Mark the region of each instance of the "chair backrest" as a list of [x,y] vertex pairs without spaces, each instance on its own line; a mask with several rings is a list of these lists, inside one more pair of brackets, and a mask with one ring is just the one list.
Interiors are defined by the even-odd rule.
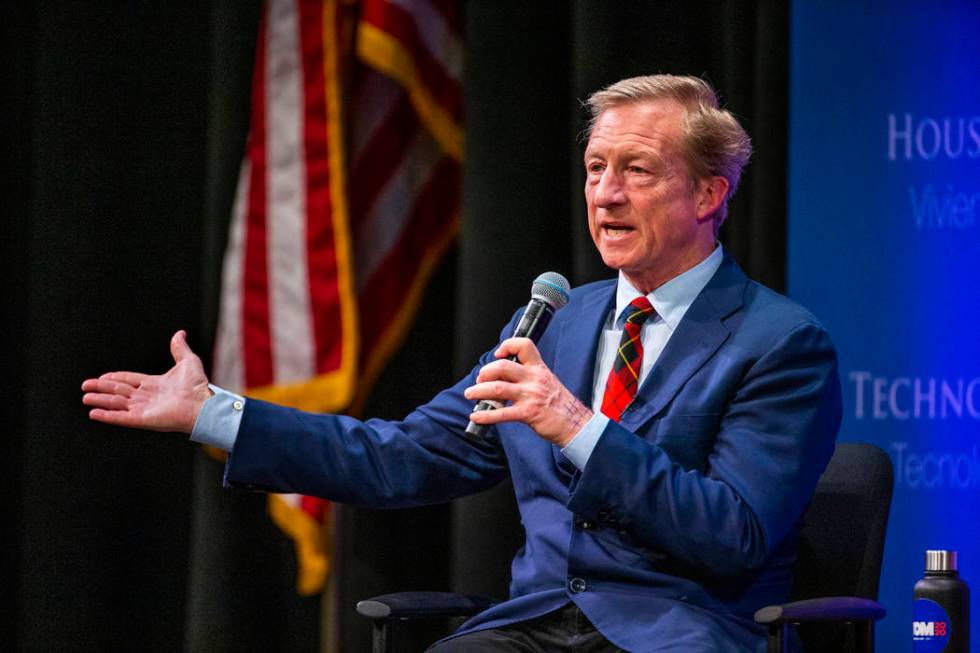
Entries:
[[[813,499],[806,512],[798,539],[793,600],[829,596],[853,596],[877,599],[885,536],[893,488],[893,470],[891,460],[885,452],[873,445],[861,443],[840,443],[819,482]],[[850,642],[844,642],[843,631],[827,628],[809,628],[800,630],[806,650],[848,650]]]

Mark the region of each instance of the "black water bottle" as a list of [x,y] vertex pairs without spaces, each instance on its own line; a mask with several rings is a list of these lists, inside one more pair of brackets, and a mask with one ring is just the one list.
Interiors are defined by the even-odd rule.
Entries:
[[938,550],[927,550],[926,555],[925,577],[918,581],[914,586],[913,629],[913,649],[915,653],[970,653],[969,605],[969,590],[967,585],[959,576],[956,551]]

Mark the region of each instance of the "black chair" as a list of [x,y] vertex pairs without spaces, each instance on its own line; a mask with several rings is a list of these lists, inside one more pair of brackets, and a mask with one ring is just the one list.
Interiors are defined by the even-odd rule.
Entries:
[[815,495],[806,513],[797,546],[798,557],[791,603],[764,607],[755,613],[755,622],[769,626],[769,653],[783,653],[789,628],[797,626],[805,651],[874,651],[874,622],[885,616],[885,608],[877,599],[885,535],[893,488],[893,471],[890,459],[880,448],[869,444],[843,443],[837,445],[833,458],[818,483]]
[[[755,615],[755,622],[769,626],[769,653],[782,653],[787,650],[790,628],[797,628],[805,651],[869,652],[874,650],[874,622],[885,616],[885,607],[876,601],[881,567],[884,540],[893,486],[893,473],[890,459],[880,448],[868,444],[845,443],[837,445],[829,466],[820,479],[813,499],[806,513],[798,541],[793,602],[761,608]],[[405,592],[375,597],[358,603],[357,612],[373,620],[373,653],[393,652],[392,631],[399,623],[415,619],[431,619],[474,615],[494,604],[490,599],[438,592]]]

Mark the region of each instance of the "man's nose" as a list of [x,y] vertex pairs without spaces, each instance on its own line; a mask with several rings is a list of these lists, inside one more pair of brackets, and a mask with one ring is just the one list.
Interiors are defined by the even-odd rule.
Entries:
[[606,168],[598,181],[594,197],[595,206],[602,208],[607,208],[625,203],[625,194],[620,176],[612,168]]

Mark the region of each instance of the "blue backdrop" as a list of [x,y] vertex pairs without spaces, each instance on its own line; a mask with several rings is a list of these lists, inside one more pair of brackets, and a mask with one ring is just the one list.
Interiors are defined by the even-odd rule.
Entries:
[[[889,615],[878,628],[879,651],[911,651],[911,591],[922,572],[926,548],[959,549],[961,574],[980,591],[980,291],[980,2],[828,2],[824,0],[796,0],[792,8],[788,294],[812,310],[827,325],[840,351],[845,414],[840,440],[873,442],[890,454],[897,474],[880,593]],[[973,617],[975,651],[980,623]]]

